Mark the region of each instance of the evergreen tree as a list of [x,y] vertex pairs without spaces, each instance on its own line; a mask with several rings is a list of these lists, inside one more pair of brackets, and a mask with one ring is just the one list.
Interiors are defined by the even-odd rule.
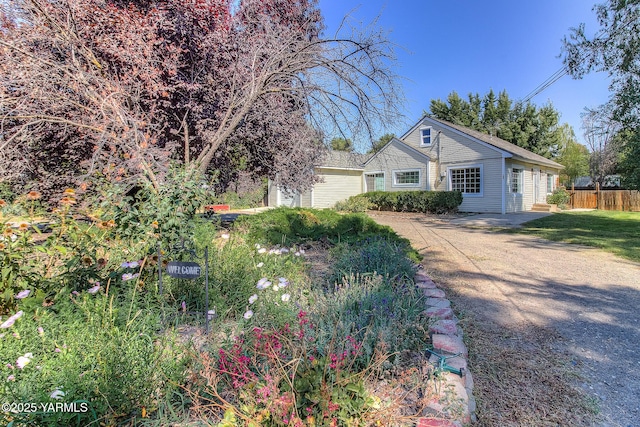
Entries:
[[449,94],[446,101],[432,100],[430,104],[430,115],[435,118],[483,132],[500,138],[548,158],[555,158],[559,153],[561,146],[561,130],[559,126],[559,113],[550,103],[539,108],[532,104],[513,103],[505,90],[496,95],[492,89],[483,98],[478,94],[468,94],[468,101],[462,99],[455,91]]

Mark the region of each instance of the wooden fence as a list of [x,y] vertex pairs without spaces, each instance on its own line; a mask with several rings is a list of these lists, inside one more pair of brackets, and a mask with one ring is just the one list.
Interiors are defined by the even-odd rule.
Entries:
[[570,204],[572,208],[583,208],[609,210],[624,211],[640,211],[640,192],[636,190],[602,190],[597,185],[595,190],[575,190],[573,187],[570,191],[571,199]]

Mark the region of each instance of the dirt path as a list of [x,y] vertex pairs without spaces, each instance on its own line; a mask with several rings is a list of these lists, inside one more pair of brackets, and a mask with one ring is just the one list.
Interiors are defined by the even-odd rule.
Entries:
[[[542,381],[539,376],[514,373],[509,360],[487,360],[487,366],[504,364],[505,370],[495,374],[495,378],[483,378],[485,367],[477,374],[479,387],[479,421],[485,425],[558,425],[558,419],[584,425],[640,427],[640,265],[613,256],[596,249],[551,242],[533,237],[515,234],[501,233],[485,228],[468,228],[418,214],[376,213],[371,215],[379,223],[389,225],[409,240],[423,254],[425,269],[444,284],[458,310],[478,324],[468,325],[471,331],[480,329],[480,336],[496,334],[495,344],[502,347],[490,351],[516,359],[518,354],[530,354],[535,367],[550,362],[547,370],[562,369],[553,363],[553,359],[568,361],[578,369],[581,377],[570,381],[599,407],[600,413],[596,420],[582,416],[587,408],[571,408],[571,393],[557,384],[569,381],[559,373],[555,383]],[[500,402],[520,399],[523,405],[531,404],[531,411],[550,411],[532,420],[526,415]],[[470,343],[470,350],[477,353],[476,360],[482,362],[483,347]],[[558,401],[558,411],[567,411],[567,415],[552,413]],[[549,403],[527,401],[547,398]],[[504,385],[505,394],[500,400],[500,391]]]

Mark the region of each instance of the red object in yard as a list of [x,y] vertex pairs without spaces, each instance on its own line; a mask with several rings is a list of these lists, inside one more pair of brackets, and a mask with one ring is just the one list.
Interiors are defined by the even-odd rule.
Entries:
[[226,211],[230,211],[230,205],[207,205],[204,207],[205,211],[210,211],[217,212]]

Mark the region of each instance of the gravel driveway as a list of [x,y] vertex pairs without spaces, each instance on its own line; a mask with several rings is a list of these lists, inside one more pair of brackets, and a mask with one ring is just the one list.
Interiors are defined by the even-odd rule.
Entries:
[[475,318],[507,327],[525,324],[553,331],[559,338],[553,340],[555,350],[569,354],[582,374],[577,384],[598,402],[601,413],[597,426],[640,426],[640,265],[592,248],[553,242],[529,236],[498,232],[488,227],[465,227],[464,221],[439,219],[420,214],[372,213],[371,217],[381,224],[389,225],[401,235],[409,239],[424,257],[425,268],[437,278],[443,278],[457,309],[473,313]]

